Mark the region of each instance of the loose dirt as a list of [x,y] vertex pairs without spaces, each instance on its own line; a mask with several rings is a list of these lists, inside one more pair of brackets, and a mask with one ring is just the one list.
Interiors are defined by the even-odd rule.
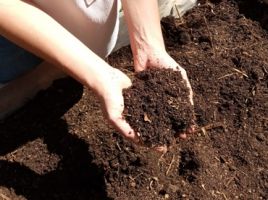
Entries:
[[[159,199],[217,199],[221,200],[234,199],[268,199],[268,58],[267,7],[259,1],[212,0],[214,1],[200,1],[198,6],[180,19],[165,18],[162,23],[167,50],[170,54],[187,72],[194,92],[195,114],[198,132],[185,140],[177,139],[169,148],[167,154],[161,154],[146,147],[137,146],[125,140],[103,120],[99,103],[91,91],[71,79],[57,80],[51,88],[38,94],[36,98],[12,116],[0,123],[0,199],[24,200],[55,199],[81,199],[127,199],[131,200],[144,199],[148,200]],[[130,48],[126,47],[110,56],[107,61],[133,77],[133,65]]]
[[132,82],[132,86],[124,91],[125,107],[123,114],[126,120],[136,132],[140,134],[140,140],[141,144],[149,147],[164,146],[168,146],[172,144],[176,137],[181,133],[187,132],[185,131],[193,125],[194,115],[193,106],[190,102],[190,92],[185,80],[182,77],[180,72],[169,69],[151,69],[136,74],[134,79]]

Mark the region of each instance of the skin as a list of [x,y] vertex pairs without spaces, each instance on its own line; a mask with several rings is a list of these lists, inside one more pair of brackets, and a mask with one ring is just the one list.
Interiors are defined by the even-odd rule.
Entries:
[[[138,136],[124,119],[122,115],[124,107],[122,92],[123,89],[131,86],[131,82],[129,78],[119,70],[112,67],[94,53],[77,38],[51,17],[38,8],[26,1],[16,0],[0,0],[0,11],[1,15],[0,22],[0,34],[22,47],[34,53],[45,60],[44,68],[48,68],[52,71],[56,67],[77,80],[94,91],[99,97],[102,103],[103,113],[112,125],[125,137],[135,142],[138,142]],[[172,68],[181,72],[184,78],[187,82],[190,89],[190,85],[185,70],[178,65],[166,52],[160,26],[157,2],[156,0],[122,0],[122,2],[130,35],[131,46],[133,54],[135,71],[141,71],[151,67],[162,68]],[[6,101],[2,97],[6,93],[2,91],[0,101]],[[189,98],[192,103],[192,90]],[[180,136],[185,137],[187,133],[184,133]],[[12,85],[8,87],[16,87]]]
[[[185,79],[190,91],[190,95],[189,98],[192,105],[193,105],[193,92],[185,70],[172,58],[168,54],[166,51],[160,25],[160,18],[158,10],[158,6],[157,1],[153,0],[143,1],[145,0],[137,0],[133,1],[127,0],[122,0],[123,7],[124,9],[129,32],[131,47],[133,55],[134,63],[134,67],[137,72],[150,68],[172,68],[173,70],[177,70],[181,72],[183,78]],[[195,127],[191,125],[185,133],[180,133],[181,138],[185,139],[187,134],[195,132]]]

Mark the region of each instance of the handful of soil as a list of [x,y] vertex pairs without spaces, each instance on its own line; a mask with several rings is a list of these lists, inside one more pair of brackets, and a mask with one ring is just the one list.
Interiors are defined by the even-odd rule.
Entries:
[[150,69],[136,74],[130,88],[124,90],[123,92],[125,107],[123,114],[126,120],[134,130],[136,132],[140,133],[140,139],[143,145],[150,147],[165,145],[170,145],[178,133],[184,132],[193,122],[194,116],[193,107],[189,100],[190,91],[186,85],[186,81],[182,77],[180,72],[169,69]]

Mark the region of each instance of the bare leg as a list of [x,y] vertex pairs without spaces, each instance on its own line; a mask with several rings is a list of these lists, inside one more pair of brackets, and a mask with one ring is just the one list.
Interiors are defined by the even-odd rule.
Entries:
[[43,61],[38,67],[26,74],[12,81],[4,87],[0,89],[0,119],[1,119],[11,114],[16,110],[24,105],[28,101],[34,97],[40,90],[47,89],[53,82],[55,80],[66,76],[64,73],[49,63]]

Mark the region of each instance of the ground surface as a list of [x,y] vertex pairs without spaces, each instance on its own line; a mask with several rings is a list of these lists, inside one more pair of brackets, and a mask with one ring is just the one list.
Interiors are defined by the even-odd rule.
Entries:
[[[247,3],[236,4],[237,1],[214,0],[210,3],[202,1],[201,5],[179,20],[166,19],[162,22],[168,52],[186,69],[195,94],[195,112],[200,131],[185,141],[178,140],[165,155],[136,146],[124,140],[103,120],[98,102],[91,92],[70,79],[58,81],[48,90],[41,93],[24,108],[5,121],[0,123],[0,199],[26,199],[30,200],[49,199],[79,200],[92,199],[205,199],[253,199],[268,199],[268,58],[267,8],[261,7],[257,1],[240,1]],[[132,62],[128,47],[110,56],[109,62],[132,76]]]

